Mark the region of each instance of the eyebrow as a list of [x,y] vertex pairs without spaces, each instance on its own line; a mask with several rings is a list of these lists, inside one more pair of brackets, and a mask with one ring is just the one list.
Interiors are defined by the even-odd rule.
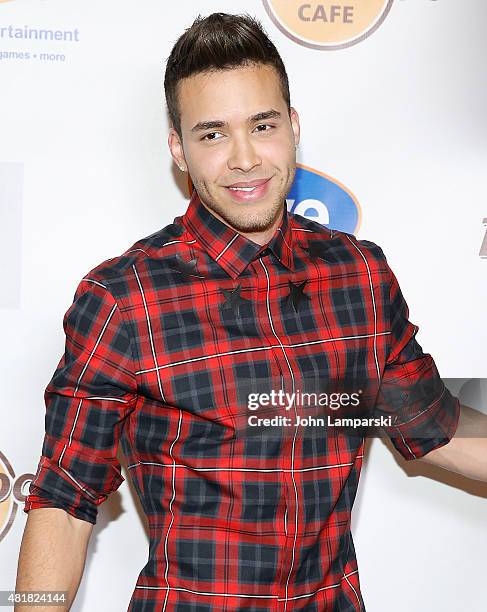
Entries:
[[[228,127],[228,123],[220,120],[213,120],[209,121],[198,122],[191,130],[191,133],[195,133],[203,131],[208,129],[212,129]],[[272,119],[280,119],[282,115],[279,111],[272,109],[266,111],[260,112],[251,116],[247,118],[247,123],[252,123],[265,120]]]

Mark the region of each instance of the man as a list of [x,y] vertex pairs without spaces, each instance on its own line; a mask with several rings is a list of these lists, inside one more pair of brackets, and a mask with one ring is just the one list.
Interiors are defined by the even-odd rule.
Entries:
[[[66,351],[46,391],[46,431],[41,459],[24,508],[29,514],[20,557],[17,590],[65,587],[72,602],[81,579],[88,540],[100,505],[123,481],[115,452],[120,442],[128,462],[128,469],[149,521],[150,559],[138,575],[129,611],[299,610],[341,612],[364,610],[349,517],[358,484],[364,448],[364,430],[320,425],[312,430],[295,422],[308,414],[296,399],[298,391],[326,383],[354,394],[365,389],[345,387],[345,381],[362,381],[375,398],[374,409],[399,452],[408,460],[421,457],[474,478],[487,480],[484,440],[466,440],[455,435],[464,419],[459,401],[446,390],[431,356],[422,352],[396,279],[378,245],[287,212],[285,200],[295,174],[295,149],[300,139],[299,114],[291,106],[286,72],[280,56],[255,19],[218,13],[197,20],[177,41],[166,64],[165,89],[171,125],[168,142],[172,157],[183,173],[188,171],[195,188],[184,216],[99,265],[82,278],[65,319]],[[284,392],[288,404],[269,403]],[[281,417],[277,427],[258,419]],[[42,553],[46,538],[50,541],[50,558]],[[249,391],[258,406],[243,403]],[[356,414],[344,401],[344,415]]]

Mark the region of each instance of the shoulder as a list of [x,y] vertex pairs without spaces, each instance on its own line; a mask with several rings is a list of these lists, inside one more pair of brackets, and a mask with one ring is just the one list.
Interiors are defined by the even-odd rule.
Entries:
[[186,231],[182,224],[173,222],[147,236],[138,239],[119,254],[102,261],[87,272],[80,281],[80,286],[87,284],[93,288],[98,287],[105,289],[112,293],[114,298],[121,297],[129,293],[133,284],[137,282],[138,271],[142,274],[144,269],[156,260],[161,263],[173,249],[162,249],[185,239],[184,235]]

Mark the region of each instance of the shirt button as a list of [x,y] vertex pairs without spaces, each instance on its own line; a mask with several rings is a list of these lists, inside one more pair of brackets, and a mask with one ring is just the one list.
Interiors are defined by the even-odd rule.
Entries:
[[271,253],[271,249],[268,247],[266,247],[258,256],[259,258],[264,257],[270,254]]

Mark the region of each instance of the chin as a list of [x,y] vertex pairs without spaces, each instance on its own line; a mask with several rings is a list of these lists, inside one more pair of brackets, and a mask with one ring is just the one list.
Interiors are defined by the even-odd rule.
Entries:
[[233,221],[232,224],[235,227],[240,231],[244,231],[248,232],[253,231],[265,231],[274,223],[275,217],[270,218],[266,215],[250,216],[246,215],[238,218]]

